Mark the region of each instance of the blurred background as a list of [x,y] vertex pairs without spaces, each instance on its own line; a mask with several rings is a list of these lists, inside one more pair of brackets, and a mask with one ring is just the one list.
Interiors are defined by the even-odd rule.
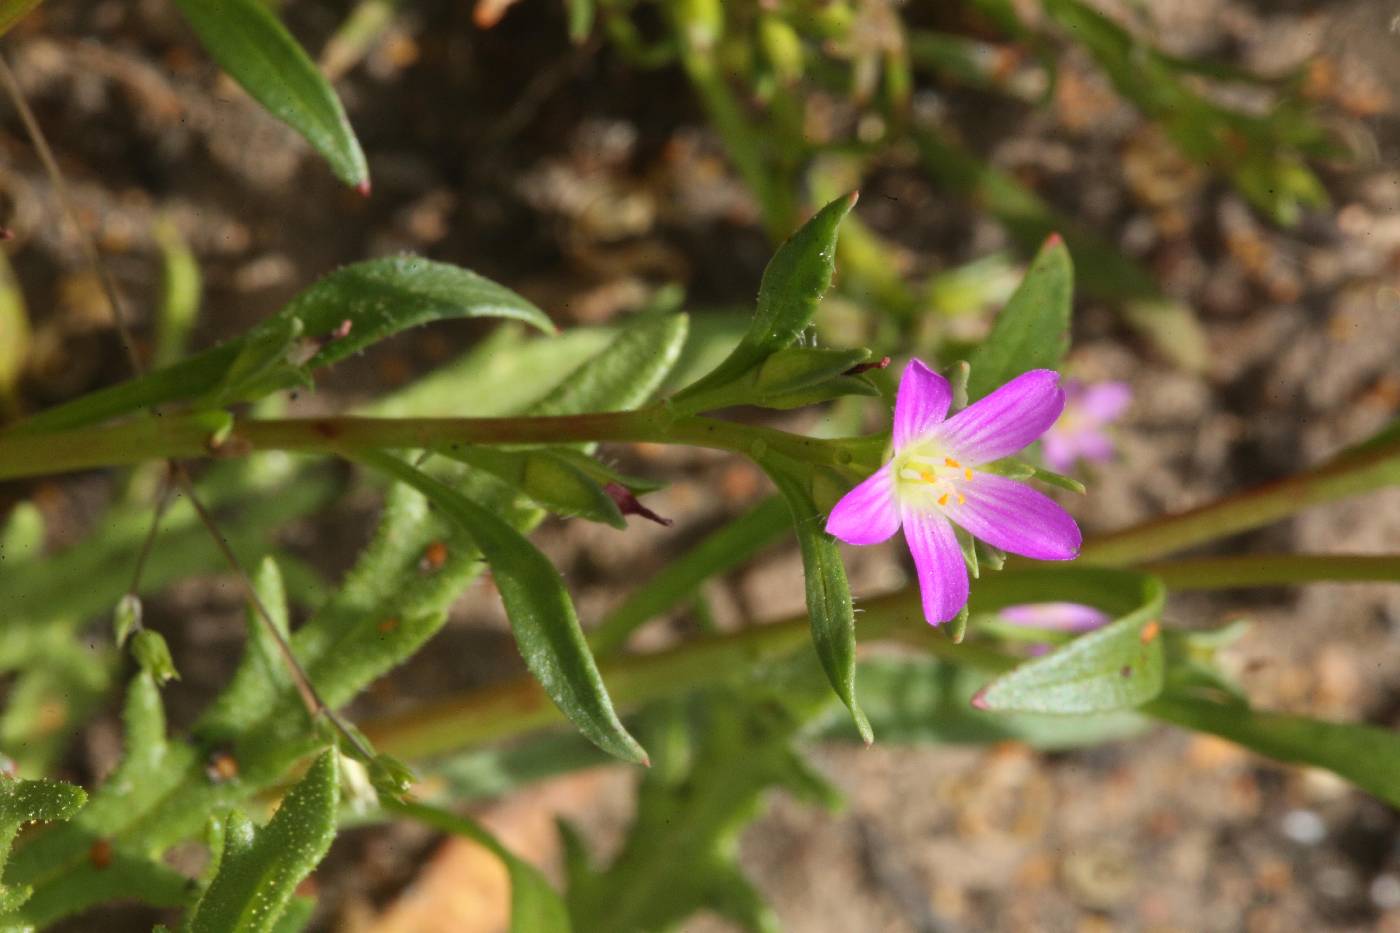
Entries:
[[[337,265],[405,249],[466,266],[525,294],[565,327],[605,325],[640,309],[677,305],[718,323],[748,310],[772,247],[816,204],[856,187],[862,198],[841,236],[838,285],[818,319],[825,341],[950,361],[985,331],[1037,243],[1053,230],[1066,235],[1079,277],[1071,376],[1128,381],[1134,402],[1116,428],[1117,458],[1084,474],[1091,495],[1067,501],[1088,532],[1110,530],[1289,474],[1381,428],[1400,409],[1400,5],[1382,2],[1029,0],[672,3],[535,0],[316,0],[272,5],[335,81],[372,168],[371,197],[343,188],[294,133],[261,111],[206,58],[170,3],[48,0],[0,42],[130,308],[144,356],[164,360],[242,332]],[[1085,752],[943,745],[818,746],[815,761],[847,797],[835,815],[777,793],[740,838],[742,865],[790,930],[1400,930],[1400,817],[1331,775],[1273,765],[1221,741],[1163,729]],[[127,377],[126,362],[101,293],[11,102],[0,99],[0,225],[14,232],[0,260],[0,409],[13,418]],[[1400,593],[1355,584],[1174,597],[1172,621],[1209,626],[1244,617],[1254,625],[1226,654],[1231,671],[1259,708],[1400,726]],[[320,930],[481,931],[503,928],[508,898],[505,876],[487,854],[412,826],[347,831],[317,873]],[[586,625],[620,604],[633,585],[764,496],[768,482],[751,466],[718,455],[626,446],[609,454],[630,470],[672,482],[647,502],[676,526],[549,523],[534,537],[565,574]],[[635,774],[604,766],[541,782],[481,804],[478,813],[517,852],[557,872],[554,814],[568,815],[605,854],[632,819]],[[170,639],[183,680],[166,691],[174,729],[188,724],[226,678],[243,635],[240,593],[227,577],[204,572],[147,601],[146,614]],[[462,596],[435,646],[378,686],[351,711],[361,717],[508,677],[521,669],[504,616],[481,584]],[[344,467],[314,467],[329,492],[262,524],[311,590],[333,586],[369,535],[379,498]],[[110,769],[118,751],[114,695],[96,674],[81,688],[11,684],[1,738],[47,727],[63,775],[89,784]],[[638,633],[639,644],[659,646],[699,627],[726,630],[803,611],[797,548],[783,537],[751,563],[706,582],[690,605]],[[397,338],[286,401],[291,414],[346,410],[408,385],[478,342],[486,329],[456,321]],[[1232,551],[1400,550],[1400,492],[1392,490],[1311,512],[1228,543]],[[79,542],[130,489],[120,476],[86,475],[0,488],[0,509],[32,497],[56,550]],[[886,590],[910,579],[894,548],[848,554],[856,595]],[[110,929],[147,929],[154,915],[136,907],[105,912]],[[787,415],[786,426],[820,432],[829,411]],[[685,929],[728,929],[703,915]],[[64,730],[103,709],[79,735]]]

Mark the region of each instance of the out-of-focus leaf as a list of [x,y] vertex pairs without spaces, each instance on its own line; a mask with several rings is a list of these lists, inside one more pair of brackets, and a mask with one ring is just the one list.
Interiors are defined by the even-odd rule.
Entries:
[[618,649],[635,629],[692,596],[705,580],[739,566],[759,551],[777,541],[790,525],[790,511],[779,497],[764,500],[744,515],[705,538],[689,551],[669,563],[605,617],[590,637],[590,643],[599,655],[607,654]]
[[24,501],[16,504],[6,518],[0,533],[0,558],[4,559],[10,568],[33,561],[41,556],[45,538],[45,522],[42,512],[31,502]]
[[609,400],[584,410],[599,411],[618,411],[631,409],[643,403],[676,363],[685,341],[689,320],[684,314],[647,315],[632,321],[603,350],[577,368],[550,393],[530,408],[536,415],[555,415],[577,413],[580,409],[580,401],[588,398]]
[[428,498],[474,540],[492,568],[493,579],[505,605],[518,646],[528,668],[565,715],[599,747],[625,761],[645,764],[647,756],[618,719],[583,635],[573,604],[557,570],[526,538],[499,517],[442,483],[389,454],[369,452],[358,455],[362,462],[412,486]]
[[131,644],[131,651],[141,669],[150,675],[158,684],[162,685],[171,680],[179,680],[179,675],[175,667],[166,641],[159,633],[151,629],[144,628],[136,632]]
[[369,174],[366,160],[338,97],[316,66],[267,5],[256,0],[176,0],[177,6],[213,59],[271,114],[295,129],[327,162],[340,181],[368,192]]
[[568,14],[568,28],[570,39],[576,44],[581,44],[587,39],[592,29],[596,13],[594,0],[565,0]]
[[[243,731],[256,722],[259,713],[275,703],[278,695],[291,686],[290,676],[273,637],[266,629],[255,608],[250,604],[245,610],[246,648],[230,682],[205,712],[201,720],[206,735],[233,736]],[[250,579],[261,604],[267,611],[270,622],[285,638],[289,636],[289,613],[281,570],[275,560],[266,556]]]
[[37,7],[43,0],[0,0],[0,37],[7,32],[21,19]]
[[1047,240],[1031,263],[1021,284],[998,316],[992,331],[971,357],[968,395],[969,401],[976,401],[1016,376],[1033,369],[1057,369],[1068,347],[1074,273],[1068,250],[1057,235]]
[[1164,299],[1144,299],[1125,302],[1121,309],[1126,321],[1153,344],[1164,357],[1182,369],[1192,372],[1204,372],[1210,359],[1207,337],[1201,324],[1189,307],[1177,301]]
[[512,451],[471,445],[450,445],[437,452],[473,467],[488,472],[516,488],[542,507],[565,516],[578,516],[620,528],[626,528],[626,522],[617,505],[598,483],[573,462],[549,450]]
[[[872,658],[858,664],[863,709],[882,742],[978,744],[1017,740],[1039,749],[1054,750],[1086,746],[1138,735],[1151,724],[1141,713],[1125,711],[1076,716],[982,712],[970,706],[970,699],[986,679],[970,670],[925,658]],[[858,739],[846,717],[835,711],[818,726],[817,734],[823,738]]]
[[502,861],[507,871],[511,886],[511,933],[566,933],[573,928],[564,901],[537,869],[514,855],[481,826],[469,818],[418,803],[393,802],[387,805],[388,812],[412,819],[442,831],[466,838],[485,848]]
[[[303,292],[281,310],[247,334],[153,373],[85,396],[29,418],[10,429],[16,432],[37,432],[78,426],[158,404],[204,397],[227,383],[231,369],[237,364],[256,371],[236,380],[241,389],[222,401],[245,401],[306,380],[313,369],[330,365],[402,330],[442,319],[490,317],[519,320],[549,332],[553,327],[543,312],[517,294],[466,269],[414,257],[400,256],[365,261],[335,271]],[[324,344],[305,361],[287,360],[288,342],[296,337]]]
[[189,247],[173,223],[165,219],[157,225],[155,233],[162,255],[162,275],[160,300],[158,305],[155,362],[157,367],[169,365],[183,356],[199,309],[201,294],[201,276],[198,264]]
[[699,397],[701,393],[724,386],[745,374],[771,354],[790,345],[809,324],[820,300],[830,285],[834,273],[837,234],[840,223],[855,203],[855,194],[850,194],[834,200],[819,211],[781,246],[765,270],[760,287],[756,310],[749,329],[731,354],[713,371],[677,394],[674,400],[679,403]]
[[978,709],[1038,713],[1098,713],[1135,708],[1157,696],[1163,687],[1164,662],[1159,619],[1165,599],[1165,589],[1153,578],[1144,578],[1140,606],[1110,624],[1081,636],[1049,654],[1026,662],[994,680],[975,695],[973,702]]
[[1174,691],[1156,698],[1143,709],[1147,714],[1188,729],[1215,734],[1282,762],[1312,765],[1329,770],[1392,805],[1400,807],[1400,738],[1394,730],[1362,724],[1328,722],[1295,715],[1250,710],[1247,706],[1202,699]]
[[[28,354],[31,331],[23,295],[6,255],[0,250],[0,414],[12,406],[15,387],[22,374]],[[4,32],[6,7],[0,5],[0,35]]]
[[850,711],[856,727],[867,744],[873,741],[871,728],[856,699],[856,647],[854,610],[848,582],[836,540],[824,530],[824,517],[814,502],[807,479],[801,474],[801,468],[770,455],[760,462],[787,503],[802,555],[806,598],[814,647],[832,688]]
[[802,798],[830,805],[836,793],[792,749],[791,740],[806,715],[768,696],[739,695],[725,691],[710,691],[688,704],[662,704],[647,716],[649,744],[658,752],[655,766],[645,775],[638,794],[637,814],[618,856],[604,871],[594,868],[580,839],[563,827],[569,885],[567,899],[576,928],[626,933],[674,928],[700,908],[717,910],[749,929],[777,930],[771,911],[753,897],[737,866],[738,837],[743,826],[759,812],[767,788],[780,785]]
[[187,900],[187,880],[139,847],[130,846],[113,837],[124,821],[147,812],[183,777],[184,770],[194,765],[192,749],[166,741],[165,719],[158,688],[150,675],[143,672],[132,679],[124,710],[125,744],[122,762],[71,821],[52,828],[16,850],[5,877],[11,883],[33,885],[35,895],[19,910],[24,921],[41,927],[62,916],[110,899],[136,897],[159,906],[176,906]]
[[294,895],[296,886],[314,869],[329,848],[336,831],[336,812],[339,799],[339,777],[334,751],[321,753],[304,778],[289,792],[268,824],[258,830],[238,811],[229,814],[218,871],[194,909],[188,925],[189,933],[265,933],[273,929]]

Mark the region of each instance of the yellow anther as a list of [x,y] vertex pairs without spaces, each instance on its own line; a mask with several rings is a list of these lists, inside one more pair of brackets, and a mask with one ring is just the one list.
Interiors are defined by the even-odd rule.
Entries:
[[961,464],[956,460],[950,457],[945,457],[945,465],[946,465],[952,468],[957,469],[961,467]]
[[966,498],[963,494],[959,493],[957,497],[957,505],[964,505],[966,502]]
[[968,482],[969,481],[973,480],[973,472],[971,468],[965,468],[964,472],[965,478]]
[[944,492],[937,501],[939,506],[946,506],[948,502],[949,498],[949,494]]
[[922,481],[926,483],[933,484],[937,482],[937,477],[932,471],[925,469],[919,471],[919,476]]

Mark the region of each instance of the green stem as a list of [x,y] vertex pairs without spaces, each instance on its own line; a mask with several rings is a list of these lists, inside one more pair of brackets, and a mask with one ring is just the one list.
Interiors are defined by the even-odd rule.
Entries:
[[1136,568],[1159,577],[1170,590],[1205,590],[1261,586],[1282,586],[1321,582],[1400,582],[1400,554],[1378,555],[1332,554],[1266,554],[1182,559],[1143,564]]
[[243,456],[258,451],[278,450],[302,453],[336,455],[360,450],[441,448],[456,444],[561,444],[589,441],[678,443],[757,455],[770,449],[802,461],[841,467],[853,462],[852,446],[861,447],[860,440],[834,441],[805,437],[773,429],[701,417],[674,418],[663,405],[637,411],[523,418],[384,418],[346,417],[229,421],[223,413],[196,413],[42,434],[0,435],[0,480],[131,464],[154,459]]
[[1314,505],[1318,505],[1400,483],[1400,437],[1359,452],[1344,454],[1321,466],[1191,510],[1167,516],[1085,542],[1080,559],[1115,566],[1139,563],[1272,523]]

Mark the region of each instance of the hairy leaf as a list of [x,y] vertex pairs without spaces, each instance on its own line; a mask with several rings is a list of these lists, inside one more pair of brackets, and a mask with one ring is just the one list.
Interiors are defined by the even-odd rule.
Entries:
[[836,199],[819,211],[781,246],[766,268],[761,282],[755,314],[748,330],[730,355],[713,371],[675,396],[676,403],[697,397],[702,392],[727,385],[751,370],[770,355],[792,343],[809,324],[823,295],[830,286],[835,268],[835,252],[838,229],[841,221],[855,204],[855,194],[849,194]]
[[238,811],[231,812],[224,828],[224,844],[217,873],[192,912],[187,929],[192,933],[264,933],[273,929],[293,896],[297,885],[315,868],[329,848],[336,831],[336,812],[339,799],[339,778],[335,752],[329,749],[318,757],[302,780],[289,792],[268,824],[258,830]]
[[437,480],[388,454],[369,452],[358,456],[364,463],[395,477],[421,492],[471,536],[491,566],[493,578],[504,602],[519,650],[531,672],[569,720],[602,749],[628,762],[647,763],[646,754],[618,719],[581,630],[573,604],[557,570],[522,534],[491,512]]

